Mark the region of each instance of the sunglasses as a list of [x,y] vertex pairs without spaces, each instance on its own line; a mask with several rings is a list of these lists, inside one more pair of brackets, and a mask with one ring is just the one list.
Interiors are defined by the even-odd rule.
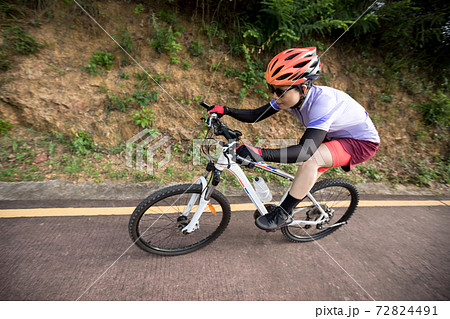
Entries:
[[279,97],[281,97],[288,91],[296,88],[296,86],[292,86],[285,90],[284,90],[280,88],[275,88],[271,85],[269,83],[269,88],[272,94],[274,93]]

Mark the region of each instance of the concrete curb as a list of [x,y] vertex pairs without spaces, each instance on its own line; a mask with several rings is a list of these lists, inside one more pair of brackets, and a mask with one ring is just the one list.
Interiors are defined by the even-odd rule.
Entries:
[[[64,199],[69,200],[84,199],[112,199],[116,200],[137,199],[141,199],[160,189],[177,183],[164,184],[152,183],[128,183],[112,182],[98,183],[88,182],[81,184],[59,180],[53,180],[41,182],[0,182],[0,200],[47,200]],[[439,195],[450,196],[450,191],[448,185],[441,185],[432,189],[415,187],[410,185],[398,185],[395,189],[390,185],[379,183],[362,183],[357,185],[361,194],[413,195]],[[245,196],[244,192],[241,188],[229,187],[222,187],[218,189],[227,196]],[[287,190],[287,186],[282,186],[275,184],[269,184],[269,187],[274,195],[281,195]]]

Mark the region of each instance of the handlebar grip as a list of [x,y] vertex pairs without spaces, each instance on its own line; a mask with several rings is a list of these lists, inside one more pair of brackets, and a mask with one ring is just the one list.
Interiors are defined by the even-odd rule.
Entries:
[[205,102],[203,101],[201,101],[200,104],[201,106],[207,109],[213,108]]

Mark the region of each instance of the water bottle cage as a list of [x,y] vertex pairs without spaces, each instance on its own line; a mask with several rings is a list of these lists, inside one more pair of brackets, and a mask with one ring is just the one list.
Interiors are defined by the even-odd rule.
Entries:
[[262,202],[270,202],[272,199],[272,195],[270,190],[265,182],[261,177],[257,177],[253,182],[255,190],[258,196]]

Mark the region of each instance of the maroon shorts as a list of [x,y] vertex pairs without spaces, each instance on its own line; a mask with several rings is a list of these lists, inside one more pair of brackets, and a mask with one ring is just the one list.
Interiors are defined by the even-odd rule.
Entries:
[[[350,138],[343,138],[323,143],[327,146],[331,153],[333,161],[333,165],[331,167],[341,167],[345,171],[349,171],[353,168],[358,164],[368,160],[375,155],[379,147],[379,143],[371,142],[369,141],[357,140]],[[330,167],[322,167],[317,170],[322,173],[329,169]]]

